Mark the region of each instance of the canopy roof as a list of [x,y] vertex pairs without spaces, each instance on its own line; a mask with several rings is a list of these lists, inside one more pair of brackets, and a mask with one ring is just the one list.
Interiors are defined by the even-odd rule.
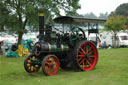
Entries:
[[69,16],[59,16],[61,17],[56,17],[54,20],[55,23],[66,24],[77,24],[90,23],[102,23],[106,21],[107,20],[97,19],[91,19],[83,17],[79,17]]

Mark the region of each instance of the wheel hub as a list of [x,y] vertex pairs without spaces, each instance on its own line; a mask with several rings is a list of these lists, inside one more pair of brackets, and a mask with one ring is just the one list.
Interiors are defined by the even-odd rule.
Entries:
[[52,69],[54,66],[54,64],[49,65],[51,66]]
[[91,59],[87,53],[84,57],[91,63],[92,63],[91,60]]
[[84,56],[87,60],[89,57],[89,55],[87,54]]

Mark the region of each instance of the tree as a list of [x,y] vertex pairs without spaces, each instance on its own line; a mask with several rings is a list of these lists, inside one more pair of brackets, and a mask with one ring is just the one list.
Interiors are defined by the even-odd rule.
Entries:
[[109,17],[109,18],[105,24],[105,29],[109,31],[113,31],[115,33],[120,32],[118,31],[125,30],[126,29],[126,25],[125,24],[127,20],[124,16],[113,16]]
[[125,25],[127,21],[127,18],[123,16],[110,16],[108,20],[107,21],[104,26],[105,26],[105,30],[110,31],[112,31],[114,34],[114,39],[115,41],[117,37],[117,33],[122,30],[125,30],[126,29],[126,25]]
[[5,6],[0,0],[0,32],[3,31],[4,31],[5,22],[6,24],[7,22],[9,12],[5,7]]
[[93,13],[91,12],[86,14],[85,13],[84,17],[92,19],[96,19],[98,17]]
[[105,13],[100,13],[100,17],[99,15],[98,19],[103,19],[107,20],[108,18],[108,13],[107,12]]
[[115,13],[117,15],[119,15],[128,16],[128,3],[124,3],[122,4],[116,8]]
[[128,12],[127,7],[128,9],[128,3],[124,3],[122,4],[116,8],[116,10],[110,13],[109,17],[112,16],[118,16],[116,15],[124,16],[126,20],[126,23],[125,24],[128,30]]
[[3,0],[1,1],[0,1],[3,5],[2,7],[8,11],[9,11],[8,15],[8,19],[5,19],[5,18],[3,14],[0,16],[4,17],[3,19],[7,21],[8,22],[4,23],[7,29],[12,30],[13,32],[15,31],[18,35],[18,44],[21,44],[22,35],[23,35],[25,31],[26,33],[26,26],[31,26],[34,30],[34,28],[38,28],[38,18],[37,13],[38,15],[39,10],[43,10],[46,16],[45,15],[45,20],[48,21],[52,21],[52,18],[55,16],[59,16],[61,12],[60,11],[60,10],[64,10],[66,12],[71,11],[75,11],[80,8],[80,5],[78,4],[79,0],[74,0],[76,1],[70,0]]
[[115,11],[112,11],[108,16],[108,17],[115,16],[116,16]]

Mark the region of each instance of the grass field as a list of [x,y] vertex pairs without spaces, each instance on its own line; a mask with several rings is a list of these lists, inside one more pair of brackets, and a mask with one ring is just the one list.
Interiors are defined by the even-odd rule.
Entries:
[[25,58],[8,58],[1,56],[0,57],[0,85],[124,85],[128,84],[128,48],[119,48],[117,49],[99,49],[99,60],[97,66],[92,71],[84,72],[76,72],[73,70],[64,70],[60,69],[58,73],[56,75],[52,76],[46,76],[42,73],[41,69],[40,71],[36,73],[28,74],[24,69],[23,63]]

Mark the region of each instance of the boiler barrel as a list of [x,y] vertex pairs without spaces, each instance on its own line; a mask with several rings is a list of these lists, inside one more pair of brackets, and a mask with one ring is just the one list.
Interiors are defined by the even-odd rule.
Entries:
[[69,46],[66,44],[62,44],[59,46],[58,46],[55,44],[45,43],[41,43],[41,51],[48,52],[60,52],[61,50],[61,52],[65,51],[69,51]]

